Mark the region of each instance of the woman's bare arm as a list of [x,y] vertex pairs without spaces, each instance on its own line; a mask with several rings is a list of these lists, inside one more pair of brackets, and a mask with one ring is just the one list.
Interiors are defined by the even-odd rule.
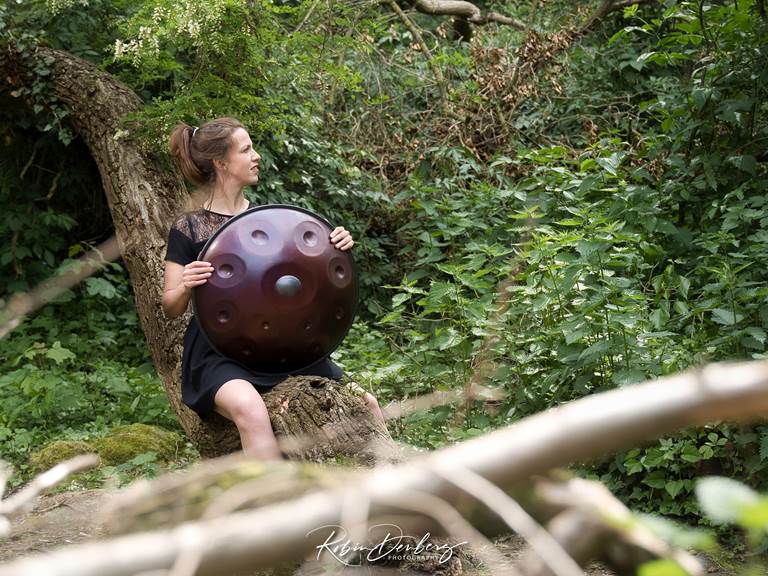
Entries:
[[184,313],[189,303],[193,287],[206,283],[214,269],[208,262],[200,261],[191,262],[185,266],[171,261],[165,261],[164,286],[162,301],[162,307],[167,317],[173,319]]

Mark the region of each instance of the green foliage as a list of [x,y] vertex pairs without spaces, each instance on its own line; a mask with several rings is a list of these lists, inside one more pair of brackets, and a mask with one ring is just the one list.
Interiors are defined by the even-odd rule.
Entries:
[[13,463],[24,473],[29,452],[57,438],[77,441],[122,423],[143,422],[157,424],[173,429],[178,427],[158,378],[151,364],[146,344],[141,334],[127,279],[119,264],[111,264],[99,275],[74,290],[65,292],[5,338],[0,353],[0,401],[4,408],[0,417],[1,457]]
[[[648,3],[608,16],[591,34],[575,39],[561,25],[578,26],[571,4],[554,2],[532,14],[529,5],[504,7],[542,30],[536,36],[505,27],[476,28],[473,43],[454,42],[447,21],[414,14],[431,54],[429,61],[410,30],[381,6],[233,0],[112,2],[60,0],[2,8],[0,23],[17,38],[25,59],[33,58],[34,41],[69,50],[100,64],[141,94],[146,106],[125,123],[151,154],[164,154],[168,131],[181,120],[196,124],[215,116],[234,115],[245,121],[263,158],[262,182],[248,194],[253,201],[292,203],[318,211],[353,231],[363,285],[362,316],[336,357],[346,371],[383,401],[466,386],[474,375],[501,399],[474,404],[457,414],[454,406],[437,407],[393,423],[398,438],[426,449],[479,434],[538,411],[589,394],[676,372],[707,361],[766,357],[768,318],[765,143],[768,139],[766,20],[757,1]],[[5,340],[0,357],[0,436],[6,457],[20,463],[29,449],[55,437],[73,438],[131,421],[171,424],[171,417],[144,348],[122,269],[112,267],[41,311]],[[87,227],[108,217],[88,218],[84,191],[97,188],[95,170],[81,161],[77,140],[64,153],[55,138],[67,124],[50,93],[46,63],[35,61],[23,91],[7,102],[28,104],[28,112],[10,119],[3,132],[0,192],[8,216],[0,218],[2,295],[27,289],[109,232]],[[681,517],[701,514],[694,496],[696,476],[715,473],[761,484],[768,470],[768,428],[714,424],[626,452],[589,468],[632,507]],[[116,474],[153,469],[155,457],[138,455]],[[668,563],[648,570],[675,573]]]

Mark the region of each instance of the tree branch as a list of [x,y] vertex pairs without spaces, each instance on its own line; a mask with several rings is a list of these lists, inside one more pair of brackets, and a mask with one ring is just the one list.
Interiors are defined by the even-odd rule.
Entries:
[[519,30],[526,30],[527,26],[522,22],[516,19],[495,12],[483,13],[476,5],[464,0],[415,0],[413,7],[419,12],[432,15],[447,15],[462,18],[474,24],[483,25],[493,22],[514,27]]
[[[41,493],[58,484],[71,475],[97,466],[100,458],[95,454],[84,454],[64,461],[34,478],[30,483],[10,497],[0,502],[0,519],[12,518],[32,509]],[[4,488],[6,471],[0,468],[0,487]]]
[[447,95],[444,78],[440,69],[435,63],[432,57],[431,52],[423,38],[419,29],[401,9],[395,0],[386,0],[391,8],[403,22],[409,30],[418,44],[421,50],[424,54],[431,69],[434,75],[441,94],[443,107],[447,106]]

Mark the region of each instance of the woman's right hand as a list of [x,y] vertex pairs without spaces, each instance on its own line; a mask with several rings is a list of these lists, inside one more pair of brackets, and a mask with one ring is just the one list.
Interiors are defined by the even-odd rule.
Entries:
[[209,262],[201,261],[194,261],[184,266],[182,277],[182,284],[187,290],[206,283],[211,275],[214,269]]

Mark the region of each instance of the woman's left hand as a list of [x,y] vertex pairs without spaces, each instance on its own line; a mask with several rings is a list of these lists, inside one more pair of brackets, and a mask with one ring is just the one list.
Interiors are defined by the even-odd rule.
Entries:
[[354,241],[352,238],[351,233],[342,227],[337,227],[330,233],[330,242],[338,249],[344,251],[351,249],[354,245]]

